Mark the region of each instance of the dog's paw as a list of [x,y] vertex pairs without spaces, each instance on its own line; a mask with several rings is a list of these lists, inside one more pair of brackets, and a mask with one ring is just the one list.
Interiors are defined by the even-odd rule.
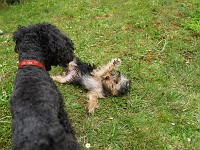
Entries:
[[94,112],[95,108],[98,108],[97,102],[95,101],[91,101],[93,102],[89,102],[87,105],[87,109],[89,114],[95,113]]
[[54,82],[56,78],[56,76],[50,76],[53,80]]
[[121,59],[117,58],[113,58],[115,59],[111,59],[113,60],[111,61],[114,66],[119,66],[121,63]]

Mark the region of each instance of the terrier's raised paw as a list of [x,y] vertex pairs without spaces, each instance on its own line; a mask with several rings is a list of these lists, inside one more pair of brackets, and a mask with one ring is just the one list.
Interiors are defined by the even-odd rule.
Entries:
[[121,63],[121,59],[117,58],[114,58],[114,60],[113,58],[111,62],[114,64],[112,65],[119,66]]

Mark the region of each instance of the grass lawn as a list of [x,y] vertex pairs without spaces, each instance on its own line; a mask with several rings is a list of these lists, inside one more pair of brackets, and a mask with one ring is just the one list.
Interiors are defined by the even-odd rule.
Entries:
[[[63,95],[66,104],[66,108],[72,123],[76,129],[77,137],[83,149],[87,149],[85,145],[90,142],[90,150],[164,150],[200,150],[200,4],[199,0],[118,0],[103,0],[99,1],[91,0],[80,1],[70,0],[24,0],[22,3],[9,6],[0,5],[0,30],[4,32],[0,34],[0,149],[5,150],[11,149],[11,116],[9,103],[13,88],[18,59],[16,54],[13,49],[15,44],[12,40],[12,34],[19,25],[28,25],[45,21],[54,24],[74,41],[76,49],[75,53],[83,60],[98,65],[102,64],[116,57],[121,58],[123,63],[120,70],[132,80],[131,91],[129,95],[121,97],[109,97],[99,101],[100,106],[93,115],[87,115],[85,107],[87,102],[85,90],[77,86],[56,84]],[[49,74],[57,74],[61,72],[61,67],[54,67]]]

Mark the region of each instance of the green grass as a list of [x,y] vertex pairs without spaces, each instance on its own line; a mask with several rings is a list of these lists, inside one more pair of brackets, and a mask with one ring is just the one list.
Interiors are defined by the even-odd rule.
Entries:
[[[91,144],[90,149],[95,150],[100,149],[104,150],[109,149],[118,150],[122,149],[141,150],[198,150],[200,146],[200,56],[199,13],[200,3],[196,0],[133,0],[121,1],[109,0],[94,1],[90,0],[83,1],[63,0],[37,0],[29,1],[27,0],[20,4],[9,6],[2,6],[0,12],[0,30],[4,31],[0,36],[0,149],[11,149],[11,123],[9,103],[13,88],[15,76],[17,69],[17,54],[13,51],[14,43],[12,40],[12,34],[19,25],[27,25],[42,22],[50,22],[69,35],[74,42],[76,48],[75,52],[82,60],[99,65],[111,60],[111,58],[118,57],[122,59],[123,63],[120,69],[127,76],[132,80],[131,91],[128,96],[118,97],[109,97],[99,101],[100,106],[93,115],[87,115],[85,108],[87,101],[85,96],[87,92],[83,89],[72,85],[63,85],[57,84],[59,89],[63,95],[66,105],[66,109],[75,128],[77,133],[77,137],[84,150],[87,142]],[[62,70],[58,67],[52,70],[49,74],[56,74]]]

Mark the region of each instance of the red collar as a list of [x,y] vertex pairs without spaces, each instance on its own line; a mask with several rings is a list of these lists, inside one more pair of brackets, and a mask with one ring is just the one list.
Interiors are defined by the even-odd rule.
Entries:
[[21,61],[20,61],[18,65],[18,69],[23,66],[35,66],[43,68],[45,71],[46,69],[43,63],[40,62],[35,60],[23,60]]

